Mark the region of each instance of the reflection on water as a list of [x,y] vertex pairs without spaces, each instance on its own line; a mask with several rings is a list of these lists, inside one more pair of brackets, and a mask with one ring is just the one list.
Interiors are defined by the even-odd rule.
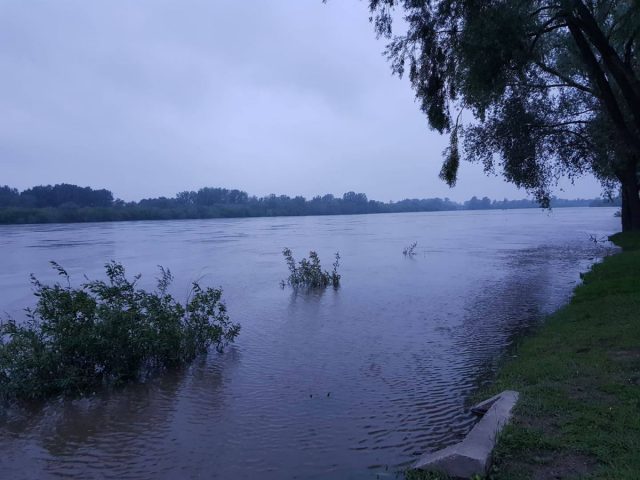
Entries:
[[[142,286],[152,287],[159,263],[170,268],[176,278],[174,295],[185,299],[191,280],[223,286],[231,317],[243,325],[239,340],[222,355],[213,354],[182,371],[170,373],[149,382],[79,400],[60,400],[5,412],[0,419],[0,476],[8,478],[304,478],[362,478],[391,477],[418,454],[457,441],[475,421],[465,410],[465,401],[517,336],[567,300],[582,271],[610,251],[589,241],[589,235],[608,235],[619,227],[611,209],[559,209],[550,214],[536,210],[324,217],[116,223],[107,224],[0,227],[2,309],[20,319],[22,307],[32,304],[27,275],[32,272],[46,282],[56,278],[47,268],[48,260],[56,260],[81,282],[83,274],[100,277],[103,263],[113,258],[124,263],[131,273],[143,272]],[[280,288],[279,281],[288,275],[280,250],[287,245],[299,257],[314,248],[329,265],[335,250],[342,254],[342,287],[336,291],[302,293]],[[417,240],[417,256],[404,258],[402,248]]]

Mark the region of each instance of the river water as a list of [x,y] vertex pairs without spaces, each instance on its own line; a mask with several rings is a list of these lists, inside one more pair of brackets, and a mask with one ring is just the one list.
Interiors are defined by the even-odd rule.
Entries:
[[[35,304],[27,279],[30,272],[47,282],[56,279],[47,262],[55,259],[77,280],[103,277],[103,264],[112,259],[122,262],[131,274],[142,273],[141,286],[152,288],[159,264],[171,269],[175,277],[173,293],[183,301],[193,280],[212,286],[222,286],[231,318],[243,326],[239,338],[222,354],[212,353],[184,371],[168,373],[147,383],[78,400],[58,400],[4,412],[0,417],[0,478],[262,479],[391,478],[422,453],[457,441],[473,426],[474,418],[466,411],[468,396],[486,379],[517,336],[567,301],[582,272],[612,249],[589,239],[618,231],[619,221],[611,208],[566,208],[552,211],[526,210],[173,221],[0,227],[0,311],[20,319],[23,307]],[[334,251],[342,256],[342,287],[304,294],[278,285],[288,275],[280,250],[290,247],[298,258],[314,248],[329,269]],[[401,250],[417,241],[416,256],[406,259]]]

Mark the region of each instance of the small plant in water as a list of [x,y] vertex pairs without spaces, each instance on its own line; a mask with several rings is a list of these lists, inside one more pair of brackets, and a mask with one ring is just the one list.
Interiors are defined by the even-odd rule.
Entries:
[[332,271],[323,271],[317,254],[314,250],[309,253],[309,259],[303,258],[297,265],[290,248],[285,248],[283,252],[290,274],[287,280],[281,280],[281,286],[283,287],[288,284],[295,288],[300,287],[314,288],[332,286],[336,289],[339,285],[341,276],[338,273],[340,254],[336,253]]
[[64,280],[64,284],[44,285],[32,275],[31,280],[38,301],[34,309],[26,309],[27,321],[19,323],[11,318],[0,323],[0,397],[7,399],[39,398],[61,394],[79,394],[92,391],[101,386],[139,380],[157,371],[186,364],[213,346],[220,350],[238,335],[240,326],[230,322],[219,289],[203,288],[195,281],[185,306],[177,302],[167,291],[173,279],[170,271],[160,267],[161,274],[154,292],[148,292],[135,286],[140,274],[129,280],[122,265],[113,261],[105,265],[107,281],[88,281],[77,288],[72,288],[68,273],[55,262],[51,262],[53,267]]
[[406,256],[412,257],[413,256],[416,254],[415,250],[417,246],[417,242],[413,242],[412,244],[408,246],[403,249],[403,255]]
[[603,244],[608,242],[609,240],[607,236],[599,236],[591,234],[589,236],[589,240],[595,244]]

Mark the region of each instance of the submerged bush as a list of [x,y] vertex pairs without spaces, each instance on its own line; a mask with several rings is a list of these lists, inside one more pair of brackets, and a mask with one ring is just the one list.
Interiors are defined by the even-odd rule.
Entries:
[[404,248],[402,253],[405,256],[413,257],[415,254],[415,250],[417,246],[417,242],[413,242],[412,244]]
[[303,258],[297,265],[289,248],[285,248],[283,252],[290,274],[286,282],[283,280],[280,285],[283,287],[288,284],[295,288],[298,287],[304,287],[311,288],[324,287],[331,285],[336,289],[339,285],[341,276],[337,272],[339,265],[340,255],[336,252],[332,272],[323,271],[317,254],[314,250],[309,253],[309,259]]
[[154,293],[135,287],[140,275],[127,280],[123,265],[113,262],[105,265],[108,281],[88,281],[79,288],[71,288],[68,272],[52,261],[53,268],[65,279],[65,284],[44,285],[32,275],[31,281],[38,299],[35,308],[27,310],[27,321],[21,324],[10,318],[0,323],[0,395],[4,398],[39,398],[59,394],[78,394],[91,391],[103,385],[118,384],[141,379],[156,371],[185,364],[214,346],[219,350],[238,335],[240,326],[230,322],[219,289],[203,288],[195,281],[185,306],[175,301],[168,291],[172,278],[170,271],[160,267],[161,274]]

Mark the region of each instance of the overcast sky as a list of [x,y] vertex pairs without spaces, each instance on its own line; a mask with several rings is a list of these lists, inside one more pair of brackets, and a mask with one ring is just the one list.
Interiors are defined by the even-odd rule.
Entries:
[[[1,183],[22,189],[33,185],[65,182],[111,189],[117,197],[130,200],[159,195],[172,196],[178,191],[209,186],[239,188],[258,195],[272,193],[309,196],[354,190],[380,200],[440,196],[460,200],[476,196],[520,198],[526,195],[498,178],[485,176],[479,166],[463,163],[457,188],[449,189],[437,176],[446,139],[429,130],[406,80],[395,79],[381,53],[385,44],[375,39],[365,3],[355,0],[269,0],[3,0],[0,4],[0,154],[2,173]],[[563,197],[595,197],[602,191],[594,179],[586,179],[557,193]]]

